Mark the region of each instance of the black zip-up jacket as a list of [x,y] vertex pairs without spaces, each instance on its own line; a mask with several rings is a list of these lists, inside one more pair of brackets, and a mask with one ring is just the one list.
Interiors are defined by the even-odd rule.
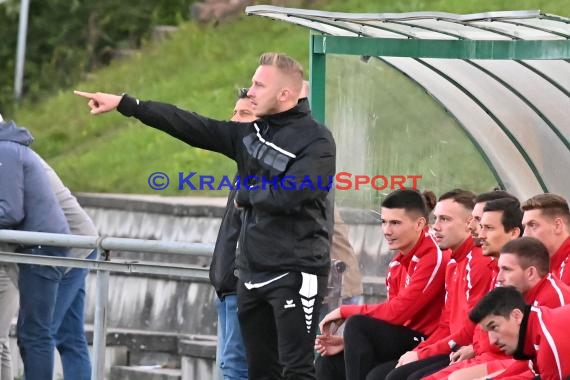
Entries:
[[242,224],[241,221],[241,214],[240,209],[236,208],[234,203],[236,195],[236,190],[231,190],[229,194],[225,211],[221,223],[214,250],[209,272],[210,282],[214,287],[219,298],[223,297],[230,294],[236,294],[237,290],[237,278],[235,274],[236,266],[236,254],[237,244]]
[[[117,110],[125,116],[133,116],[145,124],[164,131],[176,138],[196,147],[219,152],[236,161],[239,175],[242,180],[249,176],[248,184],[252,186],[249,190],[243,185],[237,192],[236,200],[243,209],[243,217],[237,268],[246,272],[271,272],[300,271],[322,275],[328,275],[330,260],[330,238],[332,234],[332,204],[327,186],[335,173],[335,162],[336,148],[331,132],[313,119],[306,100],[301,101],[298,105],[284,112],[263,117],[251,123],[240,123],[214,120],[167,104],[149,101],[140,101],[124,95]],[[263,189],[260,182],[251,178],[277,179],[278,186],[267,186]]]

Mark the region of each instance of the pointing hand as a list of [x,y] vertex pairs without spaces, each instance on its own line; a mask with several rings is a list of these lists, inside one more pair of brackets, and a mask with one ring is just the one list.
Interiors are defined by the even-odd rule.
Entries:
[[94,93],[79,91],[75,90],[74,93],[75,95],[89,99],[88,105],[91,110],[91,114],[95,115],[111,111],[116,109],[122,98],[122,96],[117,95],[98,92]]

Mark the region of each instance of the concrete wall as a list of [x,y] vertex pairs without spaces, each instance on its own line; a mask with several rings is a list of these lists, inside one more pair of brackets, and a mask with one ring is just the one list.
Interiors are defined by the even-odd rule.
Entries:
[[[178,357],[176,365],[181,368],[182,379],[199,378],[213,371],[213,356],[209,342],[204,349],[206,354],[195,356],[195,344],[186,345],[183,353],[177,344],[182,340],[195,335],[215,335],[217,317],[214,305],[215,293],[207,281],[192,281],[172,276],[163,276],[112,274],[110,279],[108,316],[107,325],[109,330],[106,362],[108,374],[110,365],[162,365],[167,358]],[[215,242],[226,203],[225,199],[88,194],[82,194],[78,198],[97,226],[100,235],[107,236],[207,243]],[[365,281],[365,291],[368,300],[376,300],[384,290],[383,281],[389,256],[385,252],[378,221],[365,212],[357,210],[340,209],[341,215],[349,230],[349,240],[357,253]],[[210,256],[199,257],[133,252],[111,252],[111,261],[142,261],[189,264],[207,268],[210,262]],[[93,325],[95,297],[95,274],[91,273],[87,278],[86,324]],[[16,345],[13,340],[16,374],[21,374],[21,363],[18,358]],[[55,379],[61,378],[61,367],[57,359]],[[129,369],[117,368],[115,372],[123,374]]]

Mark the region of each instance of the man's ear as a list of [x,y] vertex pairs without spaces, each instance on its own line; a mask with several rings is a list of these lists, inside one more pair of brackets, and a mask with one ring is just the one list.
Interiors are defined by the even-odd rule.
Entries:
[[515,227],[508,233],[510,233],[512,238],[515,239],[519,238],[521,235],[521,229],[519,227]]
[[540,276],[536,267],[534,266],[530,266],[526,269],[528,280],[531,281],[537,278],[540,279],[541,276]]
[[288,100],[291,93],[290,89],[289,89],[286,87],[281,89],[278,95],[278,101],[283,102]]
[[517,308],[516,308],[512,310],[510,314],[510,318],[512,318],[516,321],[519,326],[521,325],[524,315],[523,311]]
[[419,217],[416,222],[417,226],[418,229],[422,229],[427,225],[427,221],[425,217],[421,216],[423,217]]
[[[554,225],[554,230],[556,234],[560,234],[565,233],[567,227],[561,217],[557,217],[553,219]],[[1,115],[0,117],[0,122],[1,120]]]

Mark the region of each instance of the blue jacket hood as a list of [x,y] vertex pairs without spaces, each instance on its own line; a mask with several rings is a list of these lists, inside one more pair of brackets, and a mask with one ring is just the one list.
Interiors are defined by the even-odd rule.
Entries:
[[27,129],[19,127],[12,121],[0,121],[0,141],[10,141],[18,143],[22,145],[29,146],[33,141],[33,137]]

